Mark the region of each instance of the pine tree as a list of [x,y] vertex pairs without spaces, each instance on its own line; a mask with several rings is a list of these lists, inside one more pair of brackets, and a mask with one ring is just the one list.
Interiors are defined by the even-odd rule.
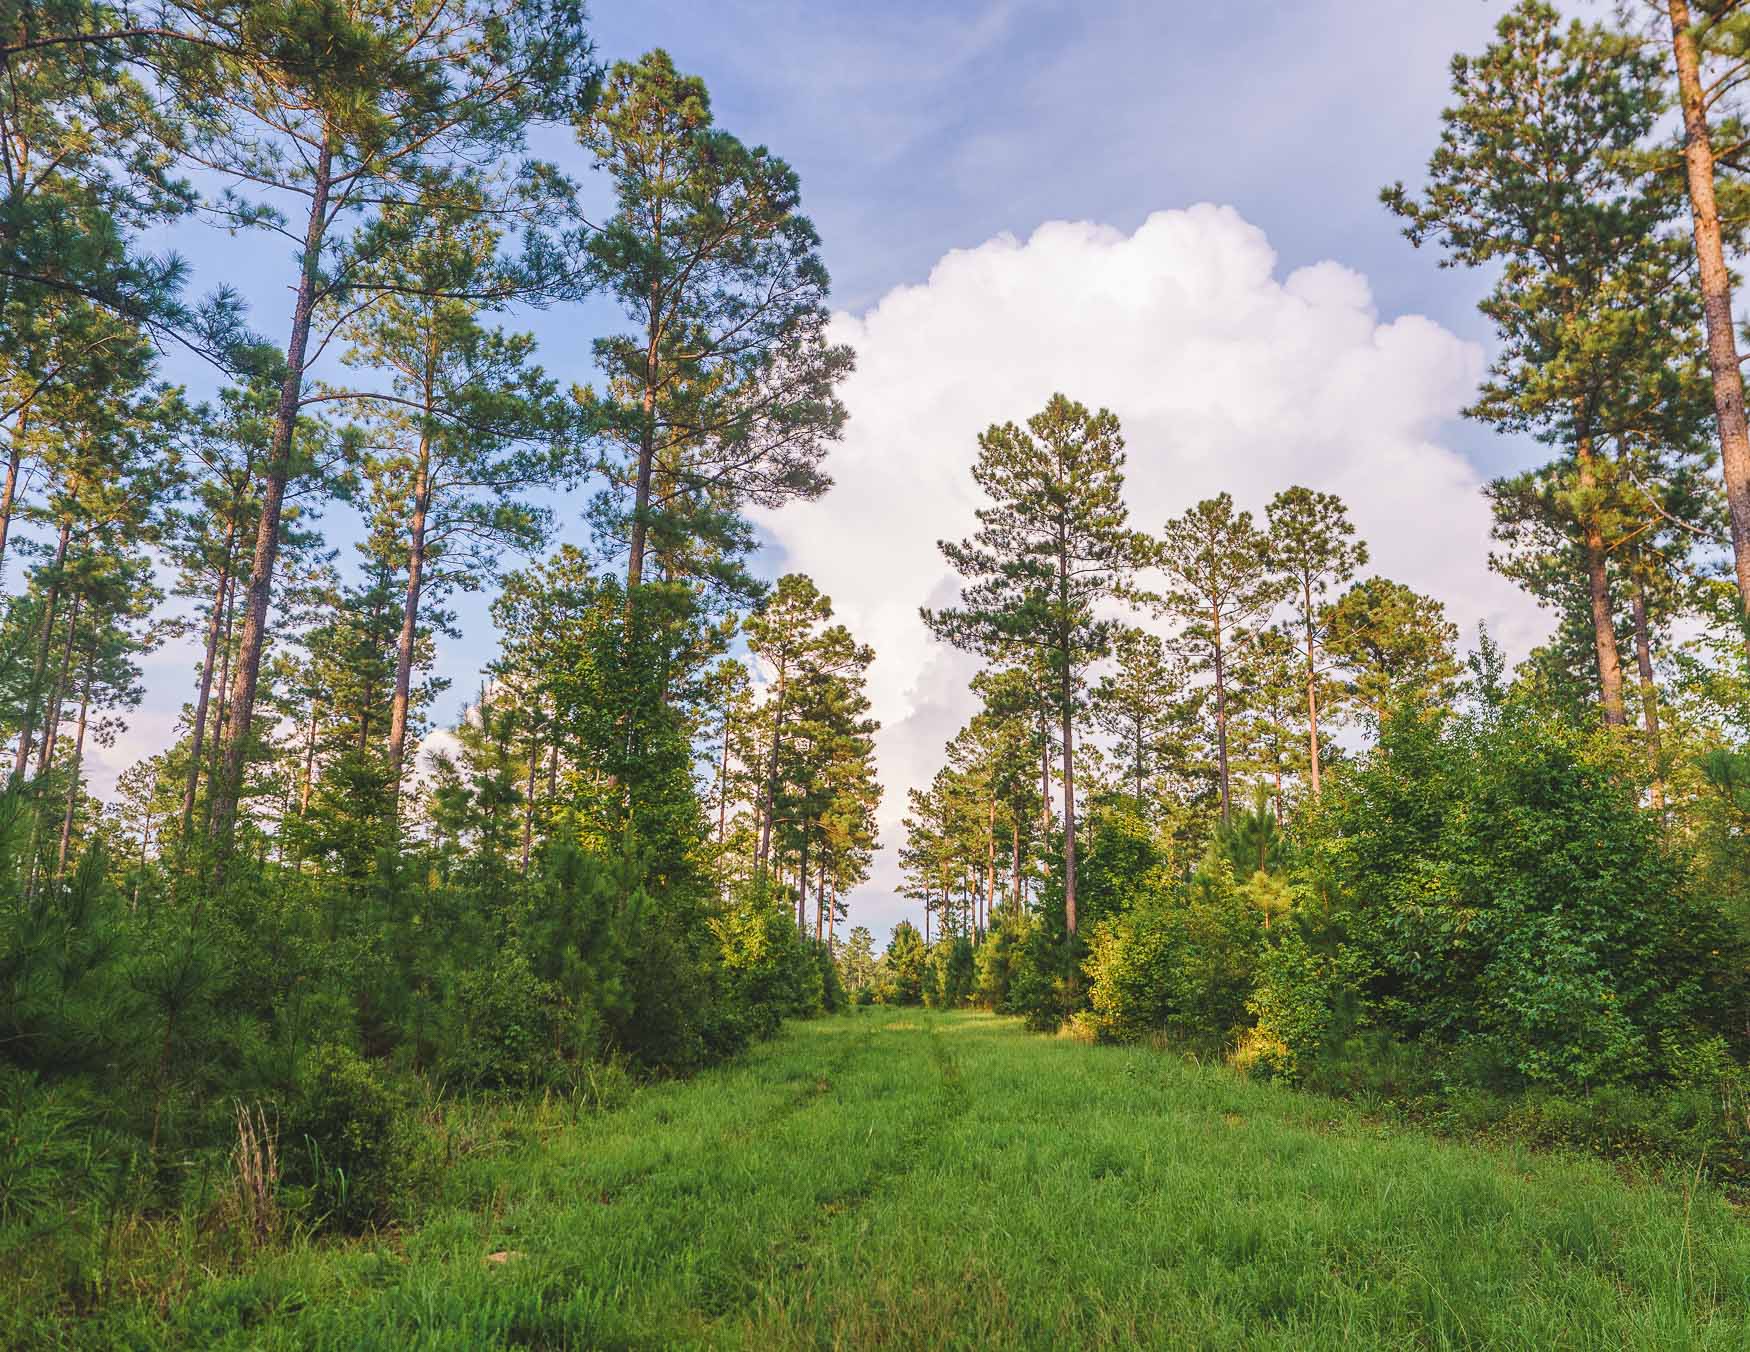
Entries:
[[1302,643],[1310,784],[1315,799],[1321,794],[1321,764],[1319,734],[1319,680],[1326,638],[1322,621],[1328,590],[1346,583],[1369,556],[1364,542],[1350,540],[1355,531],[1340,497],[1296,486],[1275,495],[1267,509],[1267,530],[1271,563],[1295,612],[1294,620]]
[[960,606],[922,613],[934,633],[957,646],[1000,660],[1021,648],[1037,658],[1044,678],[1040,694],[1056,717],[1061,739],[1064,825],[1063,849],[1065,925],[1071,935],[1076,928],[1074,729],[1088,667],[1107,653],[1116,623],[1100,612],[1103,604],[1134,598],[1133,576],[1145,557],[1145,544],[1128,526],[1123,496],[1124,443],[1116,416],[1105,409],[1095,413],[1057,393],[1023,428],[1013,423],[994,425],[981,435],[973,476],[991,503],[976,510],[981,529],[967,542],[939,543],[944,555],[966,581]]
[[1479,308],[1495,323],[1503,349],[1470,416],[1563,445],[1564,456],[1551,470],[1545,502],[1573,532],[1587,589],[1604,722],[1625,722],[1621,660],[1614,625],[1607,538],[1614,486],[1604,446],[1622,373],[1644,357],[1640,328],[1647,304],[1669,293],[1676,248],[1667,231],[1674,208],[1668,195],[1643,188],[1637,152],[1659,117],[1661,101],[1651,62],[1630,40],[1595,26],[1562,26],[1554,10],[1537,0],[1525,0],[1499,22],[1496,41],[1479,57],[1453,59],[1455,106],[1443,114],[1444,131],[1429,166],[1429,185],[1419,200],[1398,185],[1383,194],[1414,244],[1438,239],[1454,264],[1500,267],[1500,280]]
[[852,363],[850,350],[826,342],[828,280],[812,225],[799,212],[799,181],[783,160],[715,128],[704,83],[677,72],[667,53],[657,50],[611,70],[599,104],[577,127],[579,140],[614,181],[615,213],[584,239],[584,279],[618,299],[637,330],[597,341],[594,352],[607,384],[576,391],[606,447],[600,468],[612,486],[597,504],[597,529],[627,551],[626,603],[635,612],[651,545],[669,561],[666,582],[686,572],[747,592],[739,561],[750,544],[741,510],[818,496],[829,485],[819,463],[846,416],[832,391]]
[[[424,222],[445,220],[435,200],[464,213],[480,202],[480,182],[467,166],[519,150],[529,121],[569,112],[588,95],[594,75],[575,0],[468,0],[460,5],[429,0],[372,0],[366,4],[277,16],[282,27],[258,32],[241,47],[216,34],[223,58],[190,92],[222,112],[183,152],[215,177],[247,186],[212,205],[233,226],[267,226],[296,240],[297,276],[270,443],[262,465],[261,501],[229,705],[215,827],[221,860],[229,849],[254,719],[286,493],[302,472],[295,432],[311,398],[308,374],[339,326],[397,290],[380,265],[407,250]],[[275,203],[281,193],[303,204],[303,219],[284,223]],[[549,175],[533,170],[519,179],[541,192],[550,186]],[[495,207],[507,210],[527,197],[521,185]]]
[[1457,626],[1446,620],[1443,603],[1390,580],[1374,576],[1353,585],[1326,609],[1324,620],[1328,650],[1339,669],[1348,674],[1350,696],[1366,711],[1379,728],[1396,709],[1431,711],[1449,706],[1454,696],[1462,669],[1456,657]]
[[1167,612],[1186,626],[1184,637],[1211,675],[1214,691],[1218,782],[1222,821],[1231,819],[1231,781],[1227,666],[1233,646],[1279,602],[1281,583],[1269,573],[1269,539],[1255,526],[1249,511],[1235,511],[1231,496],[1225,493],[1198,503],[1179,518],[1166,524],[1154,560],[1169,581],[1164,601]]

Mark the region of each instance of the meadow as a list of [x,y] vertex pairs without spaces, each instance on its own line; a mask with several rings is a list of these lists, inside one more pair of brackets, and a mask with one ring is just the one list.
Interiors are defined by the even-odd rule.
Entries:
[[556,1099],[508,1107],[450,1104],[430,1124],[447,1160],[419,1222],[354,1241],[307,1239],[218,1263],[166,1233],[156,1248],[137,1233],[119,1240],[105,1300],[85,1317],[11,1327],[13,1339],[100,1346],[277,1348],[702,1347],[1743,1348],[1750,1337],[1750,1227],[1710,1188],[1628,1177],[1595,1160],[1442,1141],[1336,1103],[1145,1048],[1100,1046],[1027,1034],[1016,1021],[980,1013],[873,1008],[791,1026],[735,1063],[684,1081],[641,1087],[600,1111]]

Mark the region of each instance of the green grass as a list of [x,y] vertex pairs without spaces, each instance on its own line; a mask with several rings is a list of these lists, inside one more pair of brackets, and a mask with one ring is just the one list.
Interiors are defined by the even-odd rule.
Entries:
[[1369,1123],[1347,1108],[1150,1052],[1038,1038],[991,1016],[877,1009],[791,1029],[735,1066],[688,1082],[645,1089],[619,1110],[569,1121],[558,1111],[526,1115],[516,1142],[464,1151],[421,1227],[358,1245],[306,1244],[226,1275],[190,1274],[176,1293],[153,1304],[113,1299],[66,1335],[79,1346],[318,1347],[790,1347],[1743,1348],[1750,1346],[1750,1229],[1713,1193],[1625,1182],[1595,1161],[1459,1146]]

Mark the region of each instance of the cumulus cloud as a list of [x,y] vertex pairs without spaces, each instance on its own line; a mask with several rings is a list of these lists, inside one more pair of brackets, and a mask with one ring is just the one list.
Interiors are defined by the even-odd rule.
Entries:
[[956,583],[935,542],[970,534],[979,497],[970,476],[978,432],[993,422],[1026,419],[1055,391],[1119,415],[1128,442],[1127,495],[1134,525],[1155,530],[1199,499],[1224,490],[1258,514],[1276,491],[1295,482],[1342,495],[1373,554],[1371,569],[1440,598],[1468,635],[1481,620],[1515,652],[1537,641],[1547,626],[1524,595],[1486,569],[1490,517],[1476,470],[1438,438],[1474,390],[1485,363],[1481,350],[1421,316],[1379,317],[1365,276],[1329,260],[1278,277],[1275,254],[1263,233],[1231,208],[1211,205],[1154,213],[1131,235],[1092,223],[1049,222],[1023,242],[1007,234],[942,257],[924,284],[897,288],[861,316],[837,315],[834,337],[856,347],[859,367],[843,389],[851,424],[831,463],[837,486],[818,502],[776,512],[764,523],[784,553],[784,567],[809,572],[833,599],[838,615],[878,652],[870,690],[879,719],[885,849],[872,883],[853,899],[853,920],[883,933],[901,914],[893,859],[907,788],[928,782],[944,742],[975,707],[965,688],[975,663],[933,641],[918,619],[918,606],[951,600]]

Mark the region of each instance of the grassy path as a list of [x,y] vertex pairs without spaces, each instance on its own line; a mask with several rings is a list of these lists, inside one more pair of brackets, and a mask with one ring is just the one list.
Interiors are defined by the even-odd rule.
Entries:
[[1037,1038],[991,1016],[873,1010],[794,1029],[732,1069],[641,1093],[623,1110],[549,1127],[517,1147],[463,1159],[443,1211],[393,1245],[308,1248],[251,1274],[198,1283],[167,1315],[119,1312],[87,1342],[254,1347],[791,1347],[1750,1348],[1750,1226],[1711,1196],[1626,1186],[1592,1163],[1462,1148],[1368,1125],[1328,1102],[1193,1069],[1156,1054]]

